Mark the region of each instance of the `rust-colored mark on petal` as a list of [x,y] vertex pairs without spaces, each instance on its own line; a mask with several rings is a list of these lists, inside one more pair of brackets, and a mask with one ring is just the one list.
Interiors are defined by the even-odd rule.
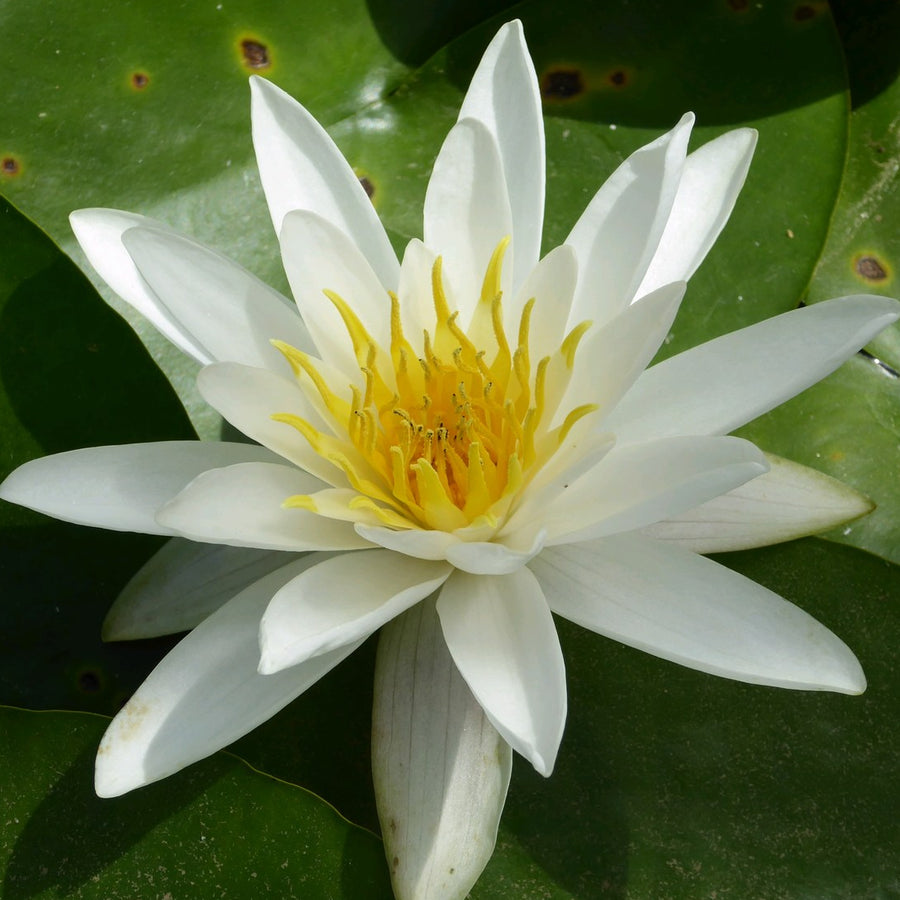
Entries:
[[240,43],[241,52],[244,63],[247,67],[256,70],[262,70],[270,67],[271,62],[267,45],[258,40],[249,38],[244,38]]
[[884,264],[872,254],[861,254],[854,258],[854,269],[857,274],[867,281],[876,283],[885,281],[890,276],[885,264]]
[[561,101],[570,100],[582,94],[587,87],[582,73],[579,69],[570,67],[556,67],[544,72],[540,84],[542,97],[549,101]]
[[610,72],[607,78],[610,84],[615,88],[624,88],[628,83],[628,75],[623,69],[617,69],[611,72]]
[[14,177],[20,174],[21,170],[21,164],[13,155],[5,155],[0,162],[0,171],[5,176],[10,177]]
[[140,71],[136,71],[131,74],[130,81],[131,86],[136,90],[141,91],[147,88],[150,82],[150,77],[146,72]]

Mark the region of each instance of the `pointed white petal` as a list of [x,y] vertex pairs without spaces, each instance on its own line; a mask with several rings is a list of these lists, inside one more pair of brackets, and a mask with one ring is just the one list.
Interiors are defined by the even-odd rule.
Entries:
[[164,658],[110,724],[99,747],[96,763],[95,788],[100,797],[113,797],[165,777],[221,749],[261,724],[317,681],[359,645],[351,644],[272,676],[257,674],[259,655],[257,637],[260,618],[271,596],[284,584],[318,559],[312,554],[256,582],[199,625]]
[[857,660],[843,642],[804,611],[752,581],[701,556],[634,534],[549,549],[531,563],[554,611],[584,627],[660,657],[705,672],[752,683],[799,689],[826,690],[855,694],[865,690],[865,679]]
[[683,298],[686,286],[682,281],[662,287],[636,301],[603,326],[589,330],[577,349],[573,371],[563,401],[554,418],[554,424],[561,424],[569,410],[590,403],[598,405],[600,415],[613,408],[645,369],[667,335]]
[[234,262],[194,241],[160,228],[136,227],[124,233],[122,240],[140,273],[171,315],[204,351],[210,360],[228,360],[288,373],[289,368],[283,357],[271,344],[271,339],[279,339],[307,352],[314,352],[312,341],[295,307],[279,294]]
[[547,545],[589,540],[639,528],[695,507],[765,472],[768,467],[762,452],[751,443],[734,437],[680,436],[613,448],[595,467],[576,480],[549,503],[541,520],[548,533]]
[[498,734],[460,676],[446,647],[432,601],[423,601],[382,628],[376,661],[372,737],[372,766],[377,806],[395,895],[400,900],[464,900],[492,855],[512,768],[511,748]]
[[557,351],[565,336],[565,328],[575,291],[578,275],[578,266],[574,250],[566,245],[560,245],[549,252],[528,275],[525,281],[518,290],[512,303],[507,304],[504,297],[504,315],[507,334],[515,336],[518,332],[522,310],[529,300],[534,298],[536,302],[531,313],[529,332],[529,351],[533,363]]
[[686,114],[674,129],[634,153],[622,163],[599,190],[575,225],[565,242],[576,251],[579,268],[579,280],[568,323],[570,328],[587,319],[599,325],[615,316],[632,301],[657,247],[670,214],[684,165],[687,143],[694,120],[693,114]]
[[712,434],[729,432],[769,410],[823,378],[900,315],[900,305],[893,299],[871,295],[860,295],[834,299],[789,312],[723,336],[686,351],[647,369],[604,423],[604,427],[616,433],[620,443],[677,434]]
[[36,459],[18,467],[0,486],[0,498],[66,521],[114,530],[170,535],[172,531],[156,522],[155,515],[158,509],[198,475],[206,470],[241,462],[277,462],[279,458],[264,448],[249,444],[193,441],[171,441],[79,449]]
[[[493,136],[482,123],[474,119],[462,119],[451,129],[435,162],[426,192],[424,208],[424,243],[443,258],[442,272],[456,300],[462,327],[466,327],[480,295],[482,281],[493,251],[501,240],[511,234],[512,220],[499,152]],[[510,295],[512,259],[516,249],[510,245],[503,269],[504,296]]]
[[764,454],[771,467],[770,471],[692,510],[644,528],[642,533],[697,553],[713,553],[754,548],[790,540],[823,531],[866,514],[874,508],[874,504],[844,483],[815,470],[771,454]]
[[525,41],[521,22],[516,20],[503,25],[486,50],[472,80],[459,114],[459,119],[470,118],[480,120],[493,135],[499,151],[512,214],[514,262],[514,290],[538,261],[540,252],[545,190],[545,144],[541,102],[537,77]]
[[305,438],[291,426],[271,419],[274,414],[285,413],[299,416],[317,427],[321,425],[318,415],[296,383],[273,372],[232,363],[217,363],[204,368],[197,376],[197,386],[202,398],[239,431],[326,482],[339,487],[347,487],[346,479],[336,468],[314,452]]
[[449,547],[459,543],[459,538],[447,532],[415,528],[403,531],[377,526],[358,524],[355,527],[358,534],[375,544],[408,556],[428,560],[446,560]]
[[396,284],[399,264],[371,202],[352,169],[321,125],[299,103],[272,83],[253,76],[250,80],[252,134],[261,180],[276,232],[280,233],[284,216],[292,210],[305,209],[317,213],[339,228],[364,255],[382,283],[390,287]]
[[640,296],[672,281],[687,281],[703,260],[726,223],[745,180],[756,144],[757,134],[754,129],[740,128],[729,132],[705,144],[687,157],[675,201],[661,240],[637,293]]
[[539,584],[528,568],[521,568],[511,574],[499,576],[471,575],[457,571],[445,584],[438,598],[437,607],[445,640],[459,671],[494,726],[513,748],[526,757],[540,774],[548,776],[552,771],[565,724],[567,706],[564,663],[552,617]]
[[471,574],[502,575],[513,573],[521,568],[543,548],[547,535],[546,530],[540,528],[532,536],[518,532],[502,541],[467,542],[463,541],[449,546],[445,558],[458,569]]
[[114,292],[135,309],[175,345],[202,364],[212,361],[203,349],[167,310],[141,275],[124,245],[122,237],[126,231],[137,226],[147,226],[168,231],[167,226],[155,220],[136,214],[112,209],[88,208],[74,211],[70,214],[69,221],[77,240],[92,266]]
[[322,517],[303,509],[283,508],[282,504],[291,496],[311,494],[323,486],[316,477],[291,466],[262,463],[247,463],[207,471],[195,479],[158,511],[157,521],[174,532],[196,541],[262,549],[295,551],[351,549],[367,546],[367,542],[355,534],[352,524]]
[[143,639],[190,630],[251,584],[294,560],[294,555],[281,552],[195,543],[181,538],[172,538],[134,575],[113,603],[103,623],[103,640],[110,641]]
[[307,211],[292,211],[285,216],[280,234],[283,264],[301,315],[309,330],[321,357],[355,377],[359,367],[347,329],[338,310],[324,293],[326,289],[337,294],[349,305],[379,346],[388,346],[391,308],[388,290],[397,285],[381,283],[363,255],[343,232],[318,214]]
[[432,273],[436,255],[417,239],[413,239],[407,245],[402,261],[397,295],[400,303],[402,324],[405,336],[418,353],[423,353],[422,336],[424,328],[433,331],[435,324],[435,312],[432,289]]
[[260,629],[260,672],[271,673],[365,637],[437,589],[447,578],[452,569],[444,563],[413,559],[385,550],[371,550],[365,553],[345,554],[317,565],[289,583],[274,596],[263,618]]

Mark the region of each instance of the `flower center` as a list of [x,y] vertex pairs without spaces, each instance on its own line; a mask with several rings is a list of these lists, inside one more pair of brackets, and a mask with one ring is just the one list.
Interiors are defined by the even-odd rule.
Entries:
[[[317,453],[341,470],[356,493],[348,508],[373,513],[379,522],[395,528],[423,528],[447,531],[483,525],[495,530],[508,514],[520,490],[554,454],[574,424],[597,407],[587,404],[572,410],[556,428],[549,428],[567,384],[578,343],[591,322],[576,325],[553,355],[543,357],[533,369],[529,355],[529,333],[534,297],[523,306],[514,350],[504,328],[500,278],[508,237],[496,247],[485,274],[480,298],[467,331],[460,329],[457,312],[450,311],[443,284],[441,258],[433,266],[431,284],[435,323],[431,331],[425,328],[420,352],[416,352],[402,330],[399,299],[391,293],[390,348],[383,348],[375,341],[343,298],[325,291],[342,317],[364,380],[364,389],[351,385],[344,397],[327,382],[310,356],[282,342],[273,342],[286,357],[305,392],[335,431],[335,436],[324,434],[301,417],[280,413],[272,417],[298,429]],[[291,497],[286,504],[326,513],[314,496]]]

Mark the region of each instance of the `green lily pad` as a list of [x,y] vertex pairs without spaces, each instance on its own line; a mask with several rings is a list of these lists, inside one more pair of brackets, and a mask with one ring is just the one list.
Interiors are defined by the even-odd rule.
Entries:
[[39,897],[59,897],[108,900],[142,897],[229,897],[267,896],[313,900],[389,900],[391,894],[381,842],[368,832],[350,824],[331,807],[308,792],[253,771],[233,757],[222,753],[161,785],[151,786],[124,798],[101,800],[92,793],[93,753],[106,722],[84,714],[38,713],[0,708],[0,756],[4,772],[16,774],[0,783],[4,814],[0,832],[0,869],[4,870],[2,893],[9,900]]

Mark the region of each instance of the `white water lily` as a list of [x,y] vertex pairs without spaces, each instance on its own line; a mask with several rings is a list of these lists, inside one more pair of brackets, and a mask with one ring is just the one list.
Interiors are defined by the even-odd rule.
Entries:
[[96,791],[110,797],[159,779],[225,746],[274,714],[381,628],[373,738],[376,789],[395,890],[399,898],[464,898],[491,855],[515,749],[545,776],[552,771],[567,715],[564,665],[551,613],[683,665],[752,683],[858,693],[866,686],[858,661],[837,637],[790,602],[698,554],[795,538],[866,512],[866,502],[830,479],[764,453],[729,432],[816,382],[898,317],[898,303],[874,295],[841,298],[783,315],[704,344],[648,369],[676,314],[685,286],[728,218],[749,166],[756,134],[740,128],[686,154],[693,116],[627,159],[600,189],[563,244],[539,260],[544,197],[544,138],[537,82],[519,22],[512,22],[490,44],[434,167],[425,200],[423,241],[411,240],[400,263],[357,177],[316,120],[277,87],[253,78],[252,124],[259,169],[297,307],[231,261],[143,216],[111,210],[80,210],[72,225],[92,265],[115,291],[204,366],[197,382],[206,401],[256,444],[183,442],[83,449],[27,463],[4,482],[2,497],[75,523],[177,536],[131,583],[107,622],[107,637],[139,637],[193,627],[113,720],[98,752]]

